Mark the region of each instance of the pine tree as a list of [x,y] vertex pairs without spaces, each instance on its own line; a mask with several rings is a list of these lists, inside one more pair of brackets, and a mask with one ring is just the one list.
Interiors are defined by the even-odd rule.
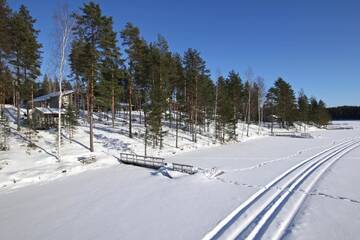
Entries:
[[308,98],[305,94],[303,90],[302,89],[299,93],[297,104],[298,104],[298,117],[299,121],[303,122],[304,123],[308,123],[309,119],[309,102]]
[[65,126],[67,130],[69,136],[70,142],[71,144],[76,128],[77,123],[78,125],[77,118],[74,106],[72,104],[68,104],[67,108],[66,106],[65,119]]
[[8,73],[10,72],[7,64],[11,50],[11,40],[10,36],[11,22],[11,16],[12,12],[5,0],[0,0],[0,80],[0,111],[3,107],[3,103],[4,105],[7,94],[10,90],[9,88],[11,80],[11,75]]
[[318,123],[319,125],[324,126],[328,124],[331,119],[330,115],[326,107],[325,101],[319,100],[318,105],[318,116],[319,121]]
[[309,114],[309,120],[315,124],[319,126],[323,126],[328,124],[328,123],[331,119],[330,115],[327,109],[326,110],[326,105],[324,101],[321,100],[317,101],[315,97],[311,97],[313,98],[310,98],[310,104],[309,109],[310,107]]
[[8,140],[10,133],[10,128],[9,123],[7,118],[4,114],[4,112],[1,108],[0,113],[0,151],[5,151],[9,150],[10,147],[9,146]]
[[239,74],[232,70],[229,74],[227,80],[226,80],[228,92],[229,100],[229,104],[232,110],[232,116],[233,117],[229,118],[229,124],[230,126],[228,131],[229,133],[229,139],[234,140],[238,139],[237,138],[237,132],[236,134],[237,125],[240,115],[241,107],[240,102],[241,104],[241,97],[242,85],[241,80]]
[[[210,124],[213,119],[214,112],[215,96],[215,90],[216,88],[214,83],[210,77],[210,76],[207,72],[206,74],[202,74],[200,79],[199,86],[199,91],[198,95],[199,101],[198,100],[199,108],[198,114],[199,114],[198,120],[198,124],[202,125],[203,131],[209,133]],[[201,133],[201,127],[199,130],[200,130]]]
[[[37,41],[37,37],[39,33],[33,26],[36,20],[32,18],[27,8],[23,4],[17,13],[15,13],[11,21],[11,28],[10,30],[12,39],[11,54],[11,58],[10,62],[13,66],[15,70],[15,82],[14,84],[15,88],[17,112],[17,126],[20,130],[20,101],[24,98],[28,103],[31,101],[31,107],[33,108],[34,81],[40,73],[40,49],[42,46]],[[29,103],[28,105],[27,109],[29,110]]]
[[62,90],[65,91],[72,90],[73,88],[73,87],[70,81],[66,79],[63,79],[62,84]]
[[144,91],[148,91],[147,90],[149,86],[147,63],[147,45],[144,39],[140,38],[140,30],[131,23],[127,23],[125,27],[121,33],[122,43],[125,48],[125,51],[127,55],[127,66],[128,64],[126,80],[128,100],[129,122],[129,137],[132,138],[132,112],[133,100],[135,92],[134,89],[138,89],[143,94],[139,94],[143,96],[145,95]]
[[309,121],[310,121],[315,124],[318,124],[319,120],[318,116],[319,110],[318,102],[316,98],[315,97],[311,97],[310,99],[309,110]]
[[296,101],[294,92],[290,84],[280,78],[274,83],[274,87],[270,88],[269,91],[273,97],[273,102],[275,109],[275,113],[279,118],[280,116],[281,122],[283,127],[288,126],[295,120],[296,120]]
[[[110,20],[110,18],[103,16],[99,5],[91,1],[90,3],[84,4],[81,9],[81,13],[74,14],[76,24],[73,29],[73,33],[75,37],[72,47],[72,52],[70,58],[72,62],[71,66],[74,73],[86,81],[87,89],[88,116],[90,132],[90,151],[94,152],[93,135],[93,119],[94,97],[95,82],[99,80],[99,71],[100,73],[99,65],[101,53],[101,44],[104,28]],[[79,48],[77,50],[73,47]]]
[[186,113],[187,115],[189,128],[192,135],[192,140],[197,143],[197,127],[199,119],[198,115],[200,111],[199,106],[200,98],[199,93],[201,81],[209,72],[206,68],[205,61],[201,58],[200,54],[197,50],[189,48],[185,53],[183,60],[184,67],[185,93],[186,104],[187,106]]
[[[75,99],[76,105],[75,103],[76,112],[80,114],[80,108],[82,104],[83,109],[81,110],[85,111],[85,107],[89,104],[84,104],[88,102],[85,99],[84,93],[86,92],[86,85],[87,81],[84,77],[84,70],[85,64],[82,57],[83,53],[82,52],[85,46],[84,42],[80,40],[73,40],[71,44],[71,51],[69,55],[71,74],[72,77],[75,82]],[[87,94],[85,98],[88,98]]]
[[42,81],[41,86],[41,95],[46,95],[52,92],[52,87],[51,78],[50,80],[47,74],[45,74]]
[[231,98],[228,94],[228,90],[227,86],[226,81],[223,77],[219,77],[218,82],[218,108],[217,113],[218,117],[217,121],[218,127],[217,125],[218,136],[221,142],[224,143],[226,139],[226,135],[229,134],[229,122],[230,124],[232,117],[233,119],[233,110],[230,104]]
[[171,55],[168,49],[167,42],[160,36],[157,41],[157,42],[150,44],[149,49],[148,55],[149,67],[149,73],[150,85],[149,83],[150,110],[148,116],[148,122],[149,128],[153,138],[153,145],[155,146],[160,145],[160,148],[162,148],[164,133],[162,130],[163,117],[168,107],[169,97],[169,78],[170,74],[169,70]]
[[113,22],[111,18],[108,18],[104,25],[103,32],[100,44],[102,49],[101,54],[101,76],[99,86],[99,95],[97,100],[102,102],[101,105],[107,109],[111,108],[112,118],[112,128],[115,124],[115,119],[116,103],[121,92],[122,91],[120,83],[123,76],[123,60],[121,59],[120,50],[117,46],[117,38],[116,32],[113,31]]
[[184,71],[182,63],[182,57],[178,54],[173,54],[171,60],[171,67],[169,79],[169,85],[170,85],[169,89],[170,103],[169,107],[173,109],[169,111],[174,113],[175,117],[175,147],[178,148],[178,135],[180,124],[182,120],[182,115],[181,113],[184,109],[185,104],[184,85]]

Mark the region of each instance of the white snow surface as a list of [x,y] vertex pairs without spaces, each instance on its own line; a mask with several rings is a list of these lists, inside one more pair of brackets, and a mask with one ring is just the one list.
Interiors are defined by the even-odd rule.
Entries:
[[[52,155],[55,151],[55,132],[40,131],[37,144],[43,149],[28,150],[22,137],[12,138],[9,152],[0,154],[0,226],[1,239],[184,239],[200,239],[218,223],[239,205],[277,176],[301,161],[323,150],[343,141],[360,135],[360,122],[346,122],[355,128],[348,130],[322,130],[310,131],[314,138],[310,139],[283,137],[260,137],[256,135],[257,127],[252,126],[252,140],[224,145],[212,144],[212,139],[201,136],[197,145],[192,145],[187,134],[182,132],[181,150],[168,146],[162,151],[149,149],[151,154],[166,157],[166,161],[190,164],[206,170],[194,175],[180,174],[163,169],[159,171],[120,164],[115,157],[119,151],[136,152],[142,155],[143,143],[139,138],[129,139],[123,133],[126,129],[119,119],[117,128],[113,130],[109,125],[98,123],[95,132],[95,145],[97,162],[85,166],[77,161],[77,157],[89,155],[88,151],[83,145],[87,146],[87,126],[77,129],[76,141],[71,144],[65,138],[63,148],[64,156],[60,165]],[[359,183],[360,149],[355,149],[332,166],[309,193],[287,236],[288,239],[352,239],[360,234],[360,192]],[[220,175],[212,174],[211,169],[224,172]],[[166,142],[170,142],[174,138],[168,137]],[[8,106],[9,112],[15,110]],[[166,177],[169,173],[173,178]]]
[[[71,143],[65,128],[63,131],[63,140],[61,150],[62,159],[60,164],[56,162],[57,148],[57,130],[40,130],[32,136],[32,140],[39,147],[33,148],[28,147],[29,131],[23,127],[20,132],[16,132],[16,110],[13,106],[7,105],[5,113],[8,117],[12,128],[9,146],[10,146],[10,151],[0,153],[0,191],[26,186],[35,183],[42,183],[62,177],[77,174],[89,170],[114,166],[119,164],[118,158],[120,152],[136,153],[140,155],[144,155],[144,141],[140,135],[144,133],[143,125],[139,121],[139,112],[134,112],[133,116],[134,120],[133,127],[133,138],[128,138],[128,132],[127,115],[122,114],[116,118],[115,125],[115,129],[111,127],[110,115],[98,113],[94,115],[95,120],[94,133],[94,143],[95,153],[89,153],[89,127],[86,122],[82,122],[77,128]],[[214,147],[221,145],[218,143],[214,143],[214,139],[204,134],[198,136],[198,140],[196,144],[192,142],[191,136],[186,132],[179,130],[179,139],[178,148],[175,147],[175,130],[165,126],[164,130],[169,131],[164,140],[164,145],[163,149],[155,148],[148,146],[147,151],[149,156],[166,157],[171,156],[176,154],[201,149]],[[264,128],[258,135],[258,126],[252,125],[250,129],[250,137],[240,136],[238,140],[243,142],[254,139],[266,136],[269,130]],[[77,158],[96,156],[96,163],[84,165],[79,162]],[[239,133],[243,128],[243,124],[239,124]],[[26,109],[21,109],[21,115],[26,113]]]

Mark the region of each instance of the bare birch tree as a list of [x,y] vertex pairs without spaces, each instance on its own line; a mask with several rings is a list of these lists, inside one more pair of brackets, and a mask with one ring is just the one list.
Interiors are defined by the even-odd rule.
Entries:
[[258,99],[257,103],[258,117],[258,134],[260,134],[261,130],[262,123],[263,119],[263,107],[265,95],[265,87],[264,80],[262,77],[258,76],[256,79],[257,93]]
[[62,99],[63,95],[62,88],[62,82],[64,78],[66,66],[67,66],[67,60],[69,53],[72,34],[72,28],[74,24],[74,20],[66,4],[65,4],[55,9],[54,20],[55,30],[54,34],[55,46],[54,52],[55,54],[54,58],[56,62],[55,66],[56,68],[55,72],[58,77],[59,86],[58,119],[58,133],[57,158],[60,163],[61,160],[61,122],[62,104],[63,106]]
[[253,74],[254,76],[252,69],[250,67],[246,70],[245,74],[246,80],[248,83],[248,94],[247,115],[247,137],[249,137],[249,132],[251,117],[251,93],[253,85]]

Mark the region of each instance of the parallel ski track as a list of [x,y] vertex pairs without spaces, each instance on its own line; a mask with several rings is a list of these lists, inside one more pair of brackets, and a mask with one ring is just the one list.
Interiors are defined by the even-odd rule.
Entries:
[[[203,240],[218,239],[256,239],[260,238],[277,214],[286,203],[297,188],[316,170],[320,168],[320,166],[325,165],[316,176],[309,184],[304,191],[310,191],[311,189],[321,176],[330,166],[347,153],[360,145],[360,138],[354,138],[331,147],[303,161],[289,169],[277,177],[249,198],[222,220],[210,231],[203,237]],[[272,238],[273,239],[279,239],[286,234],[288,227],[301,206],[302,203],[305,199],[305,195],[299,198],[286,215],[285,219],[277,229]],[[275,188],[278,183],[283,181],[287,182],[277,191],[269,197],[266,193]],[[254,213],[249,214],[243,218],[239,219],[247,210],[252,208],[255,203],[260,203],[261,205],[252,209]],[[324,163],[330,163],[327,165]]]

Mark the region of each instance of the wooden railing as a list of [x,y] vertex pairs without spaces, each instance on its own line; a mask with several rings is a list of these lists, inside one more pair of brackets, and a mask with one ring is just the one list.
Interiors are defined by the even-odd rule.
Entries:
[[310,133],[306,133],[291,131],[289,132],[274,132],[270,135],[275,136],[283,136],[302,138],[312,138],[311,134]]
[[133,154],[124,153],[120,153],[120,161],[126,164],[130,164],[140,166],[156,169],[161,168],[159,167],[165,166],[164,158],[153,157],[149,156],[145,156]]
[[197,173],[197,169],[190,165],[181,164],[173,163],[172,162],[173,170],[176,171],[183,172],[189,174],[193,174]]
[[125,164],[129,164],[147,168],[158,169],[162,167],[167,167],[172,170],[182,172],[189,174],[193,174],[197,173],[197,169],[194,167],[190,165],[175,163],[166,163],[163,158],[149,156],[145,156],[133,154],[125,153],[120,153],[120,161]]

